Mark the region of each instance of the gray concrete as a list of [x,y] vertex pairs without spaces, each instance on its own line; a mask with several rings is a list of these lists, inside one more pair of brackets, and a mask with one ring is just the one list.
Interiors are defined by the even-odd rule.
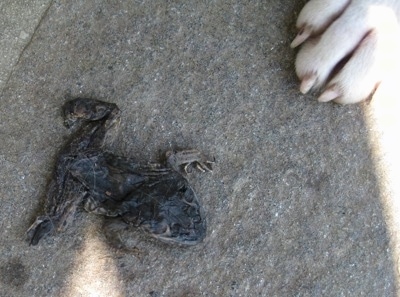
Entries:
[[[8,1],[1,3],[1,80],[0,121],[1,211],[0,296],[379,296],[395,296],[396,278],[392,253],[364,116],[364,105],[342,107],[332,104],[317,104],[313,97],[299,95],[293,68],[294,52],[288,47],[294,34],[294,20],[304,1],[285,0],[253,1],[108,1]],[[141,252],[140,257],[110,249],[101,234],[101,218],[81,212],[68,232],[44,240],[36,247],[29,247],[25,240],[25,231],[40,211],[56,155],[70,134],[62,125],[60,107],[65,100],[78,96],[87,96],[117,103],[123,111],[121,128],[116,142],[110,149],[142,161],[157,160],[162,153],[171,148],[196,148],[218,160],[213,174],[194,173],[189,177],[204,204],[208,221],[208,234],[204,243],[191,248],[176,248],[154,241],[139,233],[128,235]]]

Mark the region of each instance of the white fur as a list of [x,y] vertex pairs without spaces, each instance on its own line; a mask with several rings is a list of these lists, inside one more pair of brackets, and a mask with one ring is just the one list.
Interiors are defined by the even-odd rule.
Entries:
[[[304,7],[300,13],[297,20],[296,25],[297,28],[302,30],[302,34],[299,34],[290,46],[295,47],[306,40],[310,35],[314,34],[322,28],[326,27],[331,17],[338,13],[339,11],[343,10],[346,5],[351,1],[349,0],[339,0],[335,1],[329,0],[322,0],[318,1],[309,1]],[[318,12],[317,14],[314,12]]]
[[[385,77],[385,73],[391,73],[391,69],[399,63],[400,49],[400,0],[333,0],[310,0],[300,14],[297,23],[300,32],[291,45],[295,46],[307,39],[298,53],[296,61],[296,72],[301,81],[300,90],[305,93],[313,89],[328,85],[318,100],[322,102],[333,100],[341,104],[355,103],[367,98]],[[329,81],[327,80],[336,64],[353,51],[351,58],[338,74]],[[317,33],[323,33],[316,37],[306,38]],[[338,18],[332,21],[338,14]]]

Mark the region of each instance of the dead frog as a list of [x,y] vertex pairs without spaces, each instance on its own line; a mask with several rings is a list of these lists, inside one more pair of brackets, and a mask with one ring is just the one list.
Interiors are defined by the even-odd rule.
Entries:
[[[195,193],[185,177],[188,166],[193,165],[203,171],[212,171],[211,162],[206,160],[201,153],[195,150],[168,152],[166,164],[139,164],[129,158],[117,156],[101,149],[107,132],[120,122],[120,111],[116,104],[108,103],[93,99],[78,98],[67,102],[63,107],[65,125],[69,128],[76,126],[80,127],[76,134],[59,154],[52,180],[49,185],[45,207],[45,215],[39,216],[27,232],[30,245],[36,245],[46,235],[62,231],[71,223],[78,208],[82,205],[87,212],[93,213],[113,218],[105,229],[108,233],[131,225],[138,227],[156,238],[166,242],[183,245],[193,245],[202,241],[206,233],[206,223],[202,208],[197,199]],[[119,238],[112,235],[108,238]]]

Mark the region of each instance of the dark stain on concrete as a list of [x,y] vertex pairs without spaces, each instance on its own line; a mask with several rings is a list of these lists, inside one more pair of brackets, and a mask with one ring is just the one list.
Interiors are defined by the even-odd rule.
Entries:
[[20,260],[18,259],[13,258],[0,267],[0,282],[17,288],[21,287],[26,283],[29,278],[29,274],[27,271],[26,267],[22,264]]

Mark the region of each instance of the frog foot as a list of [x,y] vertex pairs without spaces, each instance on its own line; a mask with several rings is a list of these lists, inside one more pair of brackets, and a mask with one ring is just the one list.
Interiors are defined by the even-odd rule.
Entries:
[[184,173],[190,173],[189,167],[193,165],[202,172],[212,172],[212,166],[215,162],[215,158],[211,161],[206,158],[202,153],[197,150],[185,150],[179,151],[173,150],[175,151],[167,151],[166,156],[168,165],[172,167],[176,172],[181,172],[181,166],[184,166]]

